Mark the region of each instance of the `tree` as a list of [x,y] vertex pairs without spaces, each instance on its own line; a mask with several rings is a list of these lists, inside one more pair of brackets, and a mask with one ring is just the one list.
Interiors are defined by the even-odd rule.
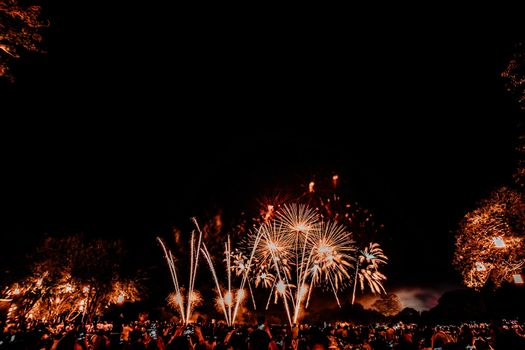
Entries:
[[482,295],[478,292],[466,289],[464,290],[455,290],[444,293],[438,300],[438,304],[425,315],[428,320],[437,321],[468,321],[482,319],[486,314],[486,307]]
[[133,279],[124,268],[125,253],[121,242],[108,240],[86,240],[81,234],[62,238],[48,237],[36,252],[32,264],[30,274],[10,287],[7,295],[13,299],[17,308],[17,314],[24,319],[30,318],[56,321],[60,319],[70,321],[79,317],[91,320],[94,316],[103,314],[110,305],[136,301],[139,297],[139,280]]
[[[516,101],[521,109],[525,111],[525,45],[519,42],[516,46],[515,51],[505,70],[500,74],[505,80],[505,85],[508,92]],[[517,187],[523,191],[525,184],[525,134],[521,132],[516,149],[518,156],[518,165],[517,170],[513,176]]]
[[455,251],[453,264],[463,277],[463,281],[468,287],[479,289],[491,281],[496,288],[500,287],[504,281],[512,282],[515,275],[520,274],[525,264],[525,252],[523,240],[524,236],[523,225],[525,221],[525,203],[522,195],[519,191],[505,187],[502,187],[491,194],[489,198],[482,200],[477,208],[465,215],[456,236]]
[[396,314],[402,309],[402,305],[400,300],[397,295],[392,293],[384,294],[378,299],[373,303],[372,308],[378,311],[387,316],[391,316]]
[[516,149],[518,156],[518,165],[517,169],[513,175],[514,182],[516,186],[522,193],[525,188],[525,134],[523,134],[519,137],[518,144]]
[[4,77],[12,81],[14,78],[10,71],[12,61],[20,58],[21,54],[32,51],[37,52],[41,51],[40,45],[42,38],[40,32],[42,28],[48,26],[45,22],[41,20],[41,8],[38,6],[27,6],[23,5],[17,0],[2,0],[0,3],[0,77]]
[[401,321],[405,323],[417,323],[421,320],[421,316],[419,312],[418,311],[414,309],[409,307],[405,307],[405,308],[395,315],[395,319]]
[[505,79],[507,91],[516,99],[521,109],[525,109],[525,45],[522,43],[517,43],[515,51],[505,70],[500,75]]
[[[494,288],[500,288],[505,281],[510,282],[522,283],[522,273],[525,266],[525,199],[524,195],[525,175],[525,135],[519,136],[517,148],[518,161],[517,168],[513,176],[514,181],[493,191],[488,198],[481,200],[477,208],[466,214],[462,220],[457,231],[453,264],[462,276],[465,285],[475,289],[479,289],[490,283]],[[516,50],[505,71],[501,74],[506,80],[506,88],[517,101],[521,108],[525,110],[525,48],[522,44],[518,44]]]

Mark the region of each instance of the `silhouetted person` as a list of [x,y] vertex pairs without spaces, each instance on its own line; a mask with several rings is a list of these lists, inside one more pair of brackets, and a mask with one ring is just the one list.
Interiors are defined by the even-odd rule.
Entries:
[[257,319],[257,327],[249,336],[249,350],[268,350],[271,339],[266,328],[268,326],[266,323],[265,317],[261,315]]

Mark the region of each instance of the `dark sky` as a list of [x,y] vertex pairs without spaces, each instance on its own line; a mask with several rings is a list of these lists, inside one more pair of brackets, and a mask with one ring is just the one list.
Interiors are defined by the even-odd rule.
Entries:
[[[46,36],[47,55],[26,58],[16,66],[17,83],[0,83],[3,116],[6,124],[2,129],[2,174],[0,198],[4,208],[2,218],[2,262],[20,256],[27,246],[48,234],[84,233],[126,238],[146,262],[159,252],[154,240],[155,235],[169,236],[172,225],[187,226],[189,217],[222,208],[233,215],[274,189],[306,184],[312,177],[335,173],[341,174],[348,197],[371,209],[386,227],[382,239],[391,261],[388,273],[391,286],[457,284],[459,279],[450,266],[454,230],[460,217],[494,187],[509,181],[515,163],[514,149],[520,115],[505,91],[500,75],[523,32],[511,27],[487,28],[483,18],[469,26],[457,19],[447,22],[448,32],[423,19],[405,21],[402,27],[392,23],[376,33],[365,26],[321,25],[307,28],[291,25],[282,28],[265,21],[260,25],[212,23],[196,15],[181,21],[158,9],[109,6],[102,11],[73,2],[67,5],[55,3],[46,8],[52,24]],[[367,26],[374,27],[380,19],[372,19]]]

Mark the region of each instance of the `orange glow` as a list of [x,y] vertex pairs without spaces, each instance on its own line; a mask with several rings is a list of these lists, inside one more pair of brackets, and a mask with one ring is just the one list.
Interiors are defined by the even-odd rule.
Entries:
[[265,221],[268,221],[272,215],[274,210],[274,206],[272,205],[267,205],[267,211],[264,218]]
[[315,182],[311,181],[309,184],[309,192],[311,193],[315,192],[314,191]]
[[243,289],[239,289],[237,292],[237,296],[236,296],[238,300],[242,300],[244,298],[245,294],[244,290]]
[[332,178],[333,182],[333,186],[335,187],[337,186],[338,178],[339,178],[338,175],[334,175]]
[[233,297],[231,293],[229,292],[227,292],[224,297],[224,301],[225,305],[229,306],[232,305],[233,301]]

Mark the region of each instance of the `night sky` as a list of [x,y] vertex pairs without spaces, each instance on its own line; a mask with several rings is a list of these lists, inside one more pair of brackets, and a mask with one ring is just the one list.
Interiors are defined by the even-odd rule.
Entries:
[[459,286],[460,279],[450,265],[454,231],[460,218],[495,187],[510,181],[516,158],[513,152],[522,115],[505,91],[501,75],[522,32],[502,26],[496,31],[480,22],[461,26],[453,19],[448,32],[436,30],[436,23],[413,19],[398,27],[394,25],[374,34],[365,27],[323,26],[307,29],[297,26],[278,27],[270,22],[247,29],[249,21],[237,27],[230,22],[214,25],[196,15],[182,22],[159,9],[125,7],[85,8],[75,2],[68,4],[49,4],[46,10],[52,24],[46,35],[46,55],[25,57],[15,68],[17,82],[0,84],[3,123],[1,140],[2,178],[0,187],[2,250],[0,261],[4,267],[14,260],[23,262],[27,250],[46,234],[84,233],[89,236],[123,237],[145,266],[159,264],[160,251],[154,240],[155,235],[169,236],[173,226],[188,228],[190,215],[205,217],[219,208],[233,217],[270,192],[305,186],[311,180],[338,173],[343,182],[344,196],[370,209],[385,229],[380,239],[391,261],[387,273],[390,287]]

